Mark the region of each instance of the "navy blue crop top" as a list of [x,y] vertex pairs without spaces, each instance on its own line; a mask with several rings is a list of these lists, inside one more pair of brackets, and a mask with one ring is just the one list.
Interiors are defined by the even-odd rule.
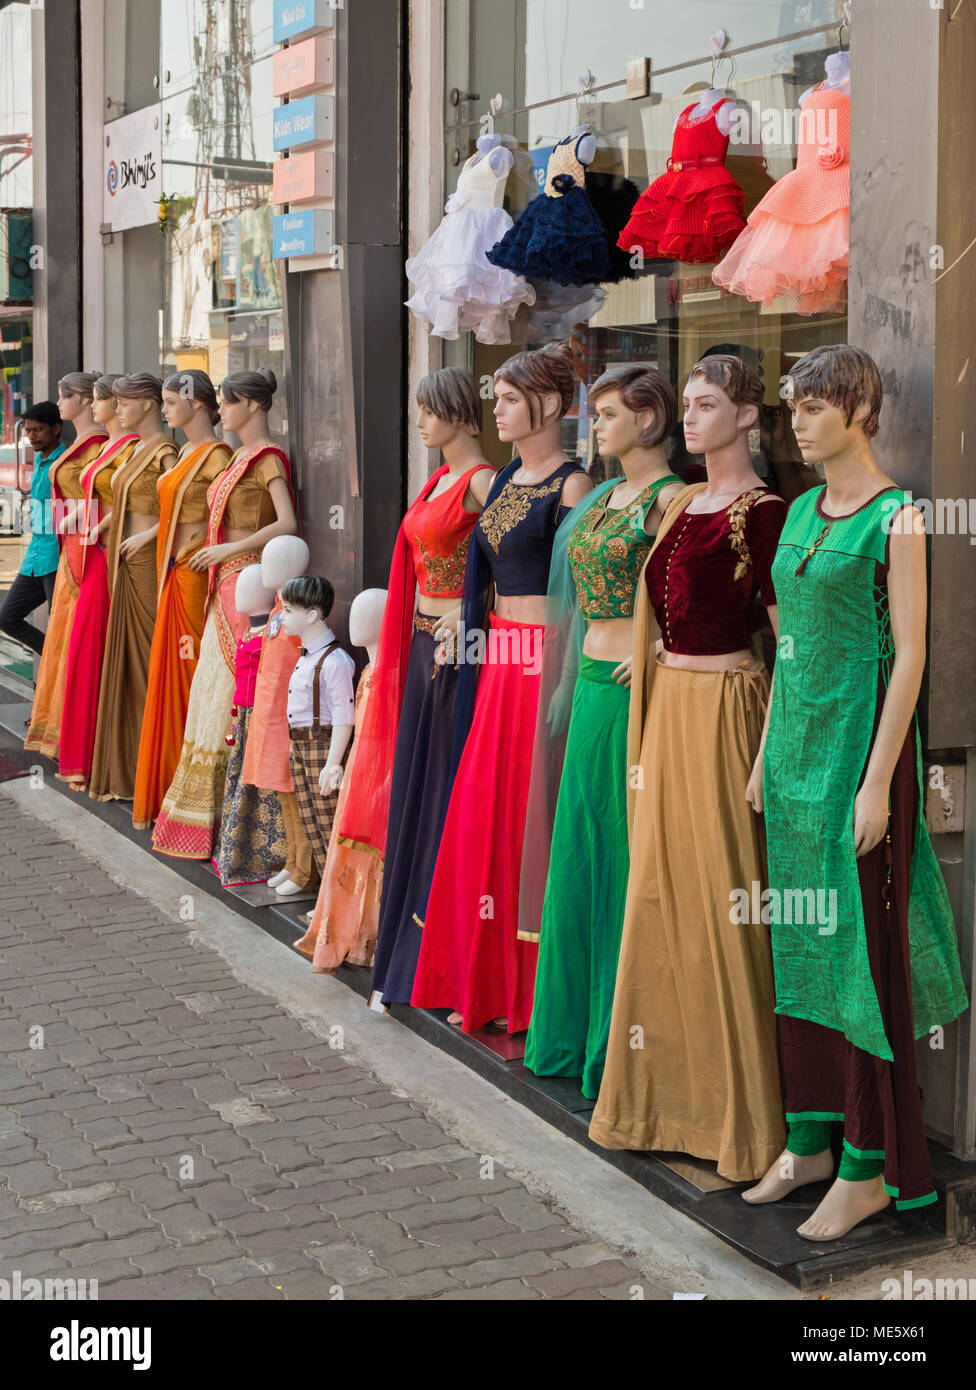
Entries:
[[563,484],[572,474],[584,471],[574,462],[568,460],[543,481],[533,484],[516,484],[509,480],[481,512],[474,532],[478,545],[486,557],[497,594],[505,596],[547,594],[554,533],[571,508],[560,505]]

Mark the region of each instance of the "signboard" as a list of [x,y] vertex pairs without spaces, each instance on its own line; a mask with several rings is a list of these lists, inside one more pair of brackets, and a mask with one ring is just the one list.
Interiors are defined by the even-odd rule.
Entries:
[[333,193],[333,151],[317,149],[292,154],[288,157],[277,160],[273,167],[273,202],[279,205],[299,203],[322,198],[331,198]]
[[158,204],[162,194],[162,125],[160,104],[154,104],[104,125],[103,172],[103,224],[114,232],[155,223],[158,219]]
[[320,34],[279,50],[273,57],[273,95],[278,96],[298,96],[319,87],[329,86],[333,83],[334,61],[334,40],[330,35]]
[[333,232],[334,214],[332,209],[313,208],[298,212],[281,214],[274,218],[273,242],[273,258],[277,260],[330,254],[333,249]]
[[317,31],[333,28],[335,8],[342,8],[342,0],[274,0],[273,38],[276,43],[305,37]]
[[273,116],[273,148],[277,152],[300,146],[307,146],[332,140],[334,133],[334,96],[330,94],[318,94],[304,97],[275,108]]

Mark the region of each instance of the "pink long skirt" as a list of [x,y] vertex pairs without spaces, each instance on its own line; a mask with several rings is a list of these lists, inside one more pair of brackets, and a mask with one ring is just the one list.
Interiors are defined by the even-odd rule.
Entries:
[[102,670],[110,605],[107,569],[104,549],[98,544],[88,547],[67,653],[63,714],[59,754],[59,777],[84,790],[91,772]]

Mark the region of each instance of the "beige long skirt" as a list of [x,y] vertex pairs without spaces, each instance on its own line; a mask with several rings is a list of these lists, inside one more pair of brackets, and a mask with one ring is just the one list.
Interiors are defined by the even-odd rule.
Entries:
[[753,903],[766,885],[763,826],[744,796],[760,739],[770,681],[762,662],[750,661],[737,671],[697,672],[657,664],[642,738],[636,797],[630,838],[631,865],[605,1072],[589,1133],[595,1142],[606,1148],[676,1151],[717,1162],[719,1174],[735,1182],[759,1178],[778,1155],[786,1141],[778,1059],[769,927],[758,921],[735,925],[732,890],[744,889]]

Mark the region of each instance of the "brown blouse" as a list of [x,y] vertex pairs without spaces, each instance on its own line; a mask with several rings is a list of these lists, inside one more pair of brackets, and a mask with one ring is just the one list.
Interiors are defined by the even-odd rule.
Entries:
[[276,478],[283,478],[287,483],[287,476],[280,460],[275,454],[266,454],[250,467],[229,494],[223,518],[223,527],[252,533],[276,521],[276,512],[269,490],[270,483]]
[[159,516],[159,499],[157,491],[157,481],[165,471],[164,462],[168,461],[167,454],[175,456],[177,450],[174,444],[169,450],[160,450],[155,459],[145,467],[129,486],[126,501],[126,511],[155,516]]
[[212,482],[226,470],[231,456],[230,445],[224,447],[213,449],[192,480],[187,486],[182,498],[178,519],[178,524],[204,522],[210,517],[206,493]]

